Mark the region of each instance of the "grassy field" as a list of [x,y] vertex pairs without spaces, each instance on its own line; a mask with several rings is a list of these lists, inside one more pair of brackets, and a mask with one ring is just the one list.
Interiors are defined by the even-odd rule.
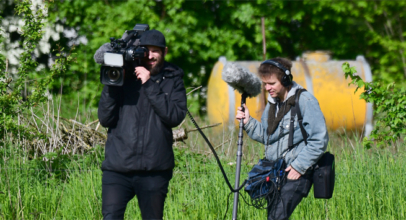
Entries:
[[[26,149],[23,143],[5,139],[0,149],[0,219],[102,219],[101,210],[101,163],[104,157],[104,148],[99,145],[94,145],[91,150],[73,155],[51,154],[44,158]],[[406,219],[406,188],[404,188],[406,163],[405,144],[401,143],[384,150],[380,149],[365,150],[360,144],[359,136],[351,134],[330,134],[329,150],[336,155],[336,186],[332,200],[314,199],[312,190],[307,198],[302,201],[290,219]],[[223,219],[227,206],[227,198],[229,190],[209,149],[197,132],[193,132],[185,142],[175,143],[176,166],[165,206],[164,219]],[[204,130],[220,156],[231,183],[234,183],[234,179],[237,138],[236,129],[220,128]],[[254,163],[263,156],[263,146],[244,136],[244,151],[241,180],[244,179]],[[266,210],[258,210],[245,204],[240,196],[239,219],[266,219]],[[132,199],[127,208],[125,219],[141,219],[136,199]],[[233,196],[229,198],[228,210],[226,219],[231,219]],[[80,120],[84,123],[93,121],[95,116],[83,116]],[[189,119],[182,126],[189,129],[194,128]],[[198,119],[199,125],[203,126],[208,123]]]
[[[103,157],[103,148],[97,145],[92,152],[84,155],[69,156],[56,158],[52,163],[35,159],[30,161],[27,154],[17,145],[8,144],[0,148],[1,161],[0,166],[0,218],[5,219],[101,219],[101,177],[102,173],[99,168]],[[406,190],[403,186],[405,179],[406,156],[403,151],[399,152],[392,152],[388,150],[365,150],[356,142],[355,138],[349,139],[345,136],[333,136],[330,149],[336,156],[336,186],[333,198],[329,200],[314,199],[311,191],[308,198],[303,201],[294,212],[292,219],[404,219],[406,214]],[[174,173],[165,207],[165,219],[222,219],[226,210],[228,189],[215,162],[210,154],[205,155],[194,151],[208,151],[207,147],[199,140],[192,137],[186,143],[178,144],[176,151],[177,166]],[[262,150],[261,146],[248,140],[245,142],[246,157],[243,161],[242,170],[244,179],[256,158],[249,153]],[[240,199],[239,219],[264,219],[266,214],[264,210],[259,210],[248,206]],[[234,153],[226,154],[227,146],[219,149],[223,162],[231,182],[233,183],[235,166],[228,163],[234,161]],[[135,198],[128,206],[126,213],[126,219],[140,219],[140,215]],[[226,219],[231,219],[232,201],[232,195],[229,201],[229,208]]]

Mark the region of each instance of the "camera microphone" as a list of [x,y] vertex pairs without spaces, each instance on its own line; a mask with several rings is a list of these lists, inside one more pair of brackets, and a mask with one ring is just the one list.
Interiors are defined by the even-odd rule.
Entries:
[[244,94],[244,93],[249,97],[254,97],[259,94],[260,94],[261,90],[261,87],[262,81],[259,79],[260,78],[246,69],[236,64],[231,62],[227,62],[222,71],[222,79],[229,85],[239,92],[239,93]]
[[100,64],[104,64],[104,53],[108,51],[111,51],[112,50],[111,43],[106,43],[104,44],[95,52],[94,57],[95,62]]

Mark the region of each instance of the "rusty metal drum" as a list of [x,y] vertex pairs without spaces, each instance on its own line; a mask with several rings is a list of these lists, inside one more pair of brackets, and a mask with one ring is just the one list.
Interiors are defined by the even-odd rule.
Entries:
[[[293,80],[305,88],[317,98],[326,121],[329,130],[354,130],[363,131],[365,135],[369,135],[372,129],[372,105],[359,98],[362,89],[354,93],[355,89],[354,85],[348,86],[350,80],[345,78],[341,67],[344,62],[348,62],[351,66],[356,68],[358,75],[365,81],[370,82],[372,78],[370,67],[363,56],[359,56],[354,60],[331,60],[329,53],[322,51],[314,51],[305,53],[292,62],[292,68]],[[221,122],[226,125],[237,125],[235,118],[236,109],[240,105],[241,99],[241,95],[221,79],[221,74],[222,70],[227,61],[225,57],[220,57],[218,62],[214,66],[211,73],[208,84],[207,99],[207,111],[210,123],[216,123]],[[250,110],[250,115],[259,121],[267,101],[268,94],[264,91],[256,97],[247,99],[247,105]],[[232,61],[235,63],[246,68],[253,73],[256,74],[261,61]]]

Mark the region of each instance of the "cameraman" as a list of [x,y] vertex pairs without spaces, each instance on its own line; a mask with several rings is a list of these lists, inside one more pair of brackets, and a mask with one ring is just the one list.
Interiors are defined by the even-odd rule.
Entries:
[[178,126],[184,118],[187,110],[186,101],[186,94],[183,82],[183,70],[173,64],[163,61],[168,50],[164,35],[156,30],[149,30],[142,34],[140,40],[140,46],[145,46],[149,51],[148,58],[142,60],[142,67],[135,64],[127,72],[135,74],[127,74],[123,86],[104,86],[99,103],[98,114],[101,125],[108,128],[108,136],[105,146],[105,159],[102,164],[103,175],[102,180],[102,212],[104,219],[123,219],[127,204],[136,195],[143,219],[162,219],[165,199],[168,192],[168,185],[172,177],[174,162],[172,128]]
[[312,94],[306,91],[302,92],[299,99],[299,106],[303,119],[303,125],[305,130],[308,135],[306,144],[296,117],[294,123],[293,149],[289,151],[288,144],[289,130],[291,114],[291,109],[295,102],[295,94],[298,89],[302,89],[302,87],[292,80],[293,76],[290,72],[292,65],[290,60],[283,58],[274,58],[261,64],[258,70],[259,75],[267,92],[269,93],[268,102],[262,115],[261,122],[259,122],[250,116],[248,108],[244,106],[245,112],[239,106],[236,116],[236,120],[243,120],[245,130],[251,138],[265,145],[265,158],[272,162],[284,157],[286,165],[287,179],[280,191],[280,199],[278,195],[275,201],[268,201],[268,219],[288,219],[302,199],[307,196],[312,184],[312,180],[311,175],[313,171],[312,167],[322,155],[326,149],[328,141],[328,135],[324,117],[317,100]]

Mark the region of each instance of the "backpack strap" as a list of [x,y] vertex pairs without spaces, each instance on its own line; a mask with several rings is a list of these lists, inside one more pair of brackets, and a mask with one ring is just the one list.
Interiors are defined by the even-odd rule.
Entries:
[[308,136],[304,128],[303,123],[303,118],[301,114],[299,103],[299,99],[300,95],[303,91],[306,91],[306,89],[298,89],[295,94],[295,104],[293,108],[291,108],[291,116],[289,134],[288,144],[288,148],[289,152],[292,148],[293,150],[293,142],[294,124],[294,120],[296,115],[298,116],[298,120],[300,128],[302,134],[306,145],[307,145],[307,138]]

